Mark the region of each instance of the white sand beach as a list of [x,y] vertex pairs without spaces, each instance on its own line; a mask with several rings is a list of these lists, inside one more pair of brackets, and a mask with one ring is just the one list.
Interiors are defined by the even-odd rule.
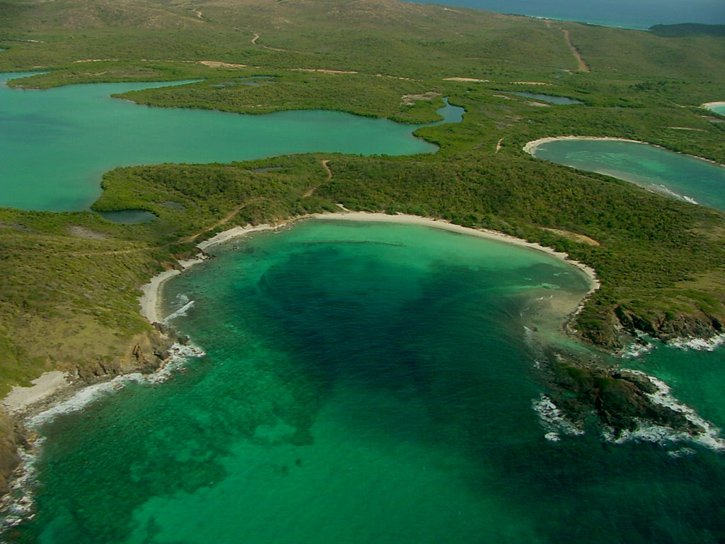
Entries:
[[11,391],[1,402],[8,412],[13,413],[23,412],[31,406],[45,400],[68,387],[67,373],[59,371],[44,372],[40,377],[32,381],[33,386],[28,387],[14,386]]
[[544,252],[557,257],[578,268],[586,274],[590,281],[592,292],[601,286],[594,269],[582,263],[570,259],[566,253],[558,252],[553,249],[496,231],[485,229],[474,229],[453,224],[444,220],[403,214],[391,215],[380,213],[356,212],[346,213],[316,214],[310,217],[319,219],[398,223],[414,224],[436,228],[503,242]]
[[536,150],[540,145],[551,142],[562,140],[605,140],[620,141],[648,145],[652,145],[641,141],[623,138],[611,137],[585,136],[577,136],[569,135],[571,136],[551,137],[543,138],[528,142],[523,148],[524,152],[534,155]]
[[725,101],[717,101],[715,102],[711,102],[702,104],[702,108],[703,107],[707,109],[720,108],[725,107]]
[[[504,242],[545,252],[561,259],[583,271],[589,279],[592,292],[600,287],[595,270],[582,263],[569,259],[568,255],[547,247],[492,230],[476,229],[456,225],[443,220],[403,214],[393,215],[365,212],[347,212],[306,215],[276,225],[264,224],[255,226],[249,225],[244,227],[238,226],[219,233],[213,237],[196,245],[203,252],[214,246],[256,232],[281,229],[297,221],[308,219],[401,223],[421,225]],[[141,287],[143,294],[140,298],[141,313],[150,323],[163,322],[164,317],[160,312],[161,292],[164,282],[181,273],[181,270],[167,270],[152,278],[150,282]],[[193,260],[180,262],[181,267],[185,269],[205,260],[201,257]]]

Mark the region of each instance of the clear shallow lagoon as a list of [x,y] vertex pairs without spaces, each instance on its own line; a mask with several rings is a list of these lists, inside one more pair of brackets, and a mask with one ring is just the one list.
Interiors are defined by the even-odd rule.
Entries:
[[537,147],[534,153],[536,157],[583,170],[607,174],[674,197],[725,211],[725,167],[703,160],[669,151],[655,146],[633,142],[598,139],[563,139],[544,143]]
[[[49,438],[40,467],[39,515],[13,536],[17,542],[64,543],[314,544],[441,543],[717,543],[724,533],[725,458],[699,446],[605,445],[593,434],[548,443],[531,403],[542,392],[535,369],[536,351],[523,326],[537,322],[542,298],[584,294],[588,284],[579,271],[541,252],[418,226],[315,221],[302,223],[280,234],[262,233],[215,250],[219,256],[170,281],[165,290],[168,312],[189,307],[171,323],[192,336],[208,353],[164,385],[131,385],[82,412],[58,418],[44,430]],[[722,417],[723,389],[710,389],[713,419]],[[719,352],[705,354],[701,367],[713,370],[724,362]],[[689,390],[695,402],[699,393],[694,385]]]
[[721,115],[725,115],[725,102],[715,105],[708,106],[708,109],[717,113]]
[[[75,85],[40,91],[15,90],[1,84],[20,75],[0,73],[0,206],[37,210],[64,211],[87,209],[100,194],[100,182],[103,173],[115,167],[135,164],[228,162],[278,155],[320,151],[349,153],[398,155],[434,152],[438,147],[411,135],[418,125],[402,125],[383,119],[375,119],[328,111],[292,111],[259,116],[174,108],[152,108],[113,98],[109,95],[145,88],[166,86],[171,83],[140,83]],[[462,108],[446,108],[446,115]]]

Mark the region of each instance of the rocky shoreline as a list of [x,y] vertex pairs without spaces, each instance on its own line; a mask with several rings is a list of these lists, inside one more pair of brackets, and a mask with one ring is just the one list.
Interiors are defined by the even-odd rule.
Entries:
[[22,398],[14,404],[4,403],[4,409],[0,411],[0,497],[8,494],[11,490],[12,481],[18,477],[17,473],[22,461],[21,452],[26,453],[33,450],[36,434],[26,426],[28,421],[39,414],[65,401],[90,386],[107,382],[117,377],[137,373],[143,375],[149,375],[159,371],[173,358],[172,347],[181,340],[174,332],[154,327],[151,331],[134,336],[123,357],[107,362],[99,361],[83,367],[77,366],[73,371],[65,373],[64,383],[31,397],[29,402]]

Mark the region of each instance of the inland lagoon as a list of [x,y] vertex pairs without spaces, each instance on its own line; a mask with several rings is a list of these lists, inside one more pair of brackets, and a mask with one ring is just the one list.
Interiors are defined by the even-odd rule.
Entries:
[[679,199],[725,211],[725,167],[709,161],[669,151],[660,147],[639,142],[610,138],[563,137],[559,138],[547,138],[528,143],[524,149],[536,157],[582,170],[604,174],[635,183],[644,187]]
[[[724,455],[695,443],[668,441],[664,433],[616,444],[603,442],[594,429],[568,435],[550,418],[541,419],[543,386],[538,372],[542,341],[576,345],[562,335],[551,333],[592,286],[590,277],[560,258],[531,248],[412,224],[316,220],[300,222],[279,232],[265,231],[209,248],[215,257],[166,282],[161,310],[168,324],[187,334],[205,354],[170,372],[168,382],[131,378],[111,386],[88,406],[37,421],[46,442],[34,473],[37,513],[33,520],[8,531],[14,542],[71,543],[317,544],[468,543],[717,543],[725,526],[721,491],[725,486]],[[724,424],[721,351],[695,353],[700,374],[687,369],[690,353],[662,346],[636,364],[669,376],[715,423]],[[672,364],[655,354],[681,359]]]
[[714,102],[703,104],[703,108],[704,107],[721,115],[725,116],[725,102],[719,101],[721,102]]
[[[166,86],[174,83],[126,83],[73,85],[41,91],[26,91],[13,89],[1,84],[22,74],[0,74],[0,163],[3,167],[0,183],[0,205],[30,210],[71,211],[88,209],[101,193],[100,181],[103,173],[116,167],[139,164],[228,162],[288,154],[323,151],[344,153],[401,155],[436,152],[437,146],[415,137],[412,133],[421,125],[404,125],[384,119],[376,119],[329,111],[292,111],[263,115],[246,115],[178,108],[150,108],[110,97],[127,91]],[[447,122],[459,121],[464,109],[448,105],[439,110]]]

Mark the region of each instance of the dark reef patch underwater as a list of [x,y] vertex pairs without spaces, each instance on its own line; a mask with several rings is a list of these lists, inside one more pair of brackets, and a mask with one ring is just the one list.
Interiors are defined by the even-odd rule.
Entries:
[[[722,454],[695,443],[603,442],[596,432],[546,439],[549,430],[532,407],[545,390],[537,368],[540,351],[530,332],[551,320],[551,301],[582,296],[589,287],[583,275],[567,263],[537,251],[418,226],[314,221],[277,233],[263,233],[213,250],[218,256],[172,280],[165,289],[168,314],[184,307],[170,322],[204,348],[206,356],[192,360],[163,384],[133,382],[82,410],[62,415],[41,428],[48,439],[36,467],[37,513],[33,519],[6,532],[9,542],[71,543],[285,543],[308,544],[401,543],[717,543],[725,539],[725,460]],[[698,367],[722,376],[722,350],[697,353]],[[660,355],[682,352],[662,347],[649,355],[660,377],[671,371]],[[682,374],[678,388],[697,402],[697,387],[708,385]],[[722,425],[725,416],[712,397],[706,415]],[[646,371],[647,358],[637,362]]]

